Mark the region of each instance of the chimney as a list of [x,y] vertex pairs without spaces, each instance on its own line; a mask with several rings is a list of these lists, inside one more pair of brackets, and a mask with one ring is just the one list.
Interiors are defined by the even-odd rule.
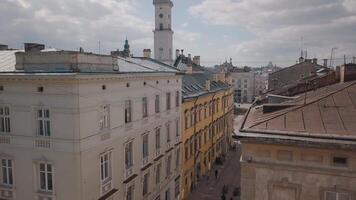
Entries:
[[186,74],[192,74],[193,72],[192,62],[189,60],[188,59],[187,66],[187,67],[185,71]]
[[317,64],[317,58],[313,58],[312,60],[313,64]]
[[328,59],[323,59],[324,64],[322,65],[325,67],[329,66],[328,65]]
[[8,45],[2,44],[0,44],[0,50],[8,50]]
[[45,49],[45,45],[44,44],[32,43],[24,43],[25,52],[40,52],[40,51]]
[[143,57],[146,58],[151,58],[151,49],[144,49],[143,52]]
[[180,50],[178,49],[176,49],[176,58],[178,58],[180,54]]
[[200,56],[194,56],[193,59],[193,63],[195,63],[195,64],[200,66]]
[[211,81],[207,79],[205,82],[205,90],[210,91],[210,89]]

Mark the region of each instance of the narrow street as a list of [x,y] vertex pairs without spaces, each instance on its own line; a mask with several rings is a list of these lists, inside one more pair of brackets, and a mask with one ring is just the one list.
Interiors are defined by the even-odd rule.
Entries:
[[[221,197],[224,185],[228,185],[228,191],[225,196],[226,200],[230,200],[232,196],[234,200],[238,200],[237,196],[233,197],[233,190],[237,187],[239,187],[240,177],[239,154],[238,150],[234,151],[235,150],[230,150],[226,157],[226,159],[223,165],[217,165],[209,172],[207,176],[202,179],[198,184],[195,190],[189,195],[188,200],[214,200],[221,199]],[[219,173],[217,180],[215,177],[215,172],[216,168]]]
[[[225,200],[235,199],[233,200],[237,200],[240,198],[237,196],[233,196],[233,192],[235,188],[240,187],[240,166],[239,162],[240,156],[240,149],[238,148],[235,150],[230,150],[227,155],[225,161],[223,165],[215,165],[213,169],[198,183],[196,188],[193,191],[188,197],[188,200],[218,200],[223,198],[221,197],[224,185],[228,186],[228,190],[225,196]],[[234,122],[235,130],[239,130],[239,123],[242,119],[242,116],[237,116]],[[215,172],[216,168],[218,171],[218,179],[215,178]]]

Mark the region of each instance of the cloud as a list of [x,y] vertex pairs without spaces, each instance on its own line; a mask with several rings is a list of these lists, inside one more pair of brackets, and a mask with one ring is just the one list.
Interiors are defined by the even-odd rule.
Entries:
[[321,57],[325,57],[330,54],[330,49],[337,45],[339,49],[338,54],[355,54],[356,48],[355,44],[356,26],[356,2],[353,0],[300,0],[296,1],[288,0],[204,0],[200,3],[189,8],[190,15],[200,18],[205,24],[238,27],[243,28],[256,37],[236,44],[232,44],[227,48],[234,53],[235,60],[280,60],[283,65],[293,64],[301,45],[300,38],[304,37],[306,41],[306,47],[311,54]]

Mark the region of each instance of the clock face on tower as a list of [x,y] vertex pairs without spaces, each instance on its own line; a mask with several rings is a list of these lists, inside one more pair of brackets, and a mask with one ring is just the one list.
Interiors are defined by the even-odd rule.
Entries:
[[162,13],[158,15],[160,16],[158,17],[163,18],[163,14]]

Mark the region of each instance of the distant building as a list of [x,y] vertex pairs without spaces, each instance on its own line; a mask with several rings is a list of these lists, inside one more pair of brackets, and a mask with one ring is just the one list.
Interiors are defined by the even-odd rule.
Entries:
[[353,200],[356,195],[356,159],[355,155],[356,147],[356,111],[355,107],[356,91],[356,74],[350,71],[343,76],[349,77],[349,82],[339,83],[317,89],[290,99],[284,103],[274,104],[255,105],[250,108],[240,129],[234,137],[241,142],[241,199],[248,200],[274,200],[278,199],[295,200],[309,199],[332,200]]
[[230,72],[232,81],[232,85],[234,90],[234,102],[239,103],[252,103],[255,97],[255,73],[252,68],[247,67],[241,68],[236,68],[236,67],[230,70]]
[[126,38],[124,46],[124,50],[122,51],[119,50],[119,49],[115,51],[111,51],[111,55],[114,56],[125,57],[123,58],[128,57],[130,57],[131,56],[130,51],[130,46],[128,41]]
[[277,71],[270,73],[268,79],[268,91],[271,91],[280,89],[283,87],[296,83],[302,79],[311,76],[317,72],[320,69],[325,68],[317,63],[317,59],[305,59],[301,57],[299,63],[296,64],[286,68],[281,69]]

